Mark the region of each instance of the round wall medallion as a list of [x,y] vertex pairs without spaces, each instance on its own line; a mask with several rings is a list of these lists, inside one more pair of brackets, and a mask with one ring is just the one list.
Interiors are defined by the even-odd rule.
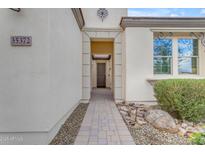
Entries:
[[104,19],[105,18],[108,16],[108,10],[104,8],[99,8],[97,11],[97,15],[101,18],[102,22]]

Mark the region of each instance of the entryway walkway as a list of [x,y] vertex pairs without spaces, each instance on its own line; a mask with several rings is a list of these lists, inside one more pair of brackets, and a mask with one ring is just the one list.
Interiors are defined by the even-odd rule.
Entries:
[[86,145],[89,144],[99,145],[116,144],[124,144],[131,145],[135,144],[132,137],[131,137],[130,133],[121,116],[115,104],[110,90],[108,89],[94,89],[92,93],[92,95],[89,106],[86,113],[80,129],[74,144]]

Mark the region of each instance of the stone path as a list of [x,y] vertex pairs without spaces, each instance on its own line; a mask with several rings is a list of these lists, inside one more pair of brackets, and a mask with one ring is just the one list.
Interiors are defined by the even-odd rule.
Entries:
[[89,106],[86,113],[80,129],[74,144],[80,145],[84,145],[91,144],[93,145],[122,144],[132,145],[135,144],[132,137],[131,137],[130,133],[121,116],[113,100],[111,92],[109,89],[94,89],[92,93],[92,95]]

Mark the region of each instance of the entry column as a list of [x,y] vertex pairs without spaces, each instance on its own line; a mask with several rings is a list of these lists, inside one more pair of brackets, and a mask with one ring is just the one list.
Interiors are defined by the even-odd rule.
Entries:
[[82,54],[82,97],[81,102],[88,103],[90,98],[91,88],[91,80],[90,82],[91,76],[90,70],[91,66],[90,64],[91,62],[91,58],[90,51],[91,49],[90,44],[90,40],[89,36],[85,33],[81,34],[83,35],[83,42],[82,47],[83,45]]

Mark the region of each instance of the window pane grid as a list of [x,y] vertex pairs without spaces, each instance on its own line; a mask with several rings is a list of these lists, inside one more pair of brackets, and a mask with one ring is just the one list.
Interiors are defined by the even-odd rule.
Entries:
[[172,57],[167,57],[169,58],[165,57],[167,58],[154,58],[154,65],[155,63],[154,68],[154,74],[171,74],[172,68]]
[[172,40],[170,39],[163,39],[155,38],[154,41],[154,60],[153,58],[154,64],[154,74],[171,74],[172,70]]
[[198,59],[200,58],[196,57],[183,57],[179,58],[178,66],[179,74],[198,74],[198,62],[199,60]]
[[178,40],[178,73],[181,74],[198,74],[198,58],[199,60],[198,55],[198,41],[197,39],[185,38],[181,38],[179,39]]

